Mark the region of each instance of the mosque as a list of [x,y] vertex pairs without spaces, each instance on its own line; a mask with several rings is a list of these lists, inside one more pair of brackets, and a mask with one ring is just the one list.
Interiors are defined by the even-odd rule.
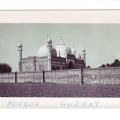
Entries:
[[41,71],[46,70],[44,71],[51,70],[55,70],[72,69],[76,69],[85,68],[86,66],[86,55],[85,50],[82,51],[82,55],[79,55],[81,54],[75,51],[77,50],[69,48],[63,41],[63,39],[61,39],[59,44],[55,47],[53,47],[52,42],[52,41],[48,36],[46,43],[40,47],[38,51],[37,56],[31,56],[24,58],[22,58],[22,43],[19,43],[17,47],[18,47],[19,54],[20,58],[19,63],[19,71],[22,72],[34,72]]

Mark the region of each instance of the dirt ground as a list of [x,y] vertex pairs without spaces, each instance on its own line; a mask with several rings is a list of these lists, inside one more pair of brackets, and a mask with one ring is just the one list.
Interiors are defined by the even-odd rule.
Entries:
[[0,96],[3,97],[120,97],[120,85],[89,85],[69,84],[65,84],[47,83],[1,83],[0,86]]

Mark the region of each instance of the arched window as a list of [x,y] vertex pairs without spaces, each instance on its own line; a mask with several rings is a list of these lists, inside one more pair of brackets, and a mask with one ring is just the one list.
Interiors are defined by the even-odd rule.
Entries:
[[52,69],[52,70],[56,70],[55,66],[53,64]]
[[68,69],[74,69],[74,64],[71,60],[68,65]]
[[59,70],[60,70],[60,67],[58,65],[56,69]]
[[65,66],[63,66],[62,68],[64,71],[65,67]]

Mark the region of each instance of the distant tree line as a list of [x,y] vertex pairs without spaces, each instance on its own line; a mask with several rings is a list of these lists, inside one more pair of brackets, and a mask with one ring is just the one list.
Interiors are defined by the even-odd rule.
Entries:
[[0,63],[0,73],[8,73],[12,71],[12,70],[11,66],[5,63]]
[[103,64],[100,66],[101,68],[110,67],[120,67],[120,63],[119,59],[115,59],[113,63],[109,64],[111,63]]

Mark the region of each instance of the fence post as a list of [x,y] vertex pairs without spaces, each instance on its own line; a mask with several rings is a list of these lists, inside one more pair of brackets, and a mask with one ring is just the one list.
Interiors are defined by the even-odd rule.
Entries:
[[34,83],[34,71],[32,72],[33,74],[33,78],[32,82]]
[[3,73],[1,73],[2,77],[2,84],[3,82]]
[[119,78],[119,66],[118,68],[118,80]]
[[15,83],[17,83],[17,72],[15,72]]
[[45,81],[45,71],[43,69],[43,84]]
[[99,83],[101,83],[100,78],[100,68],[98,69],[99,71]]
[[81,68],[81,84],[84,85],[84,81],[83,74],[83,68]]

